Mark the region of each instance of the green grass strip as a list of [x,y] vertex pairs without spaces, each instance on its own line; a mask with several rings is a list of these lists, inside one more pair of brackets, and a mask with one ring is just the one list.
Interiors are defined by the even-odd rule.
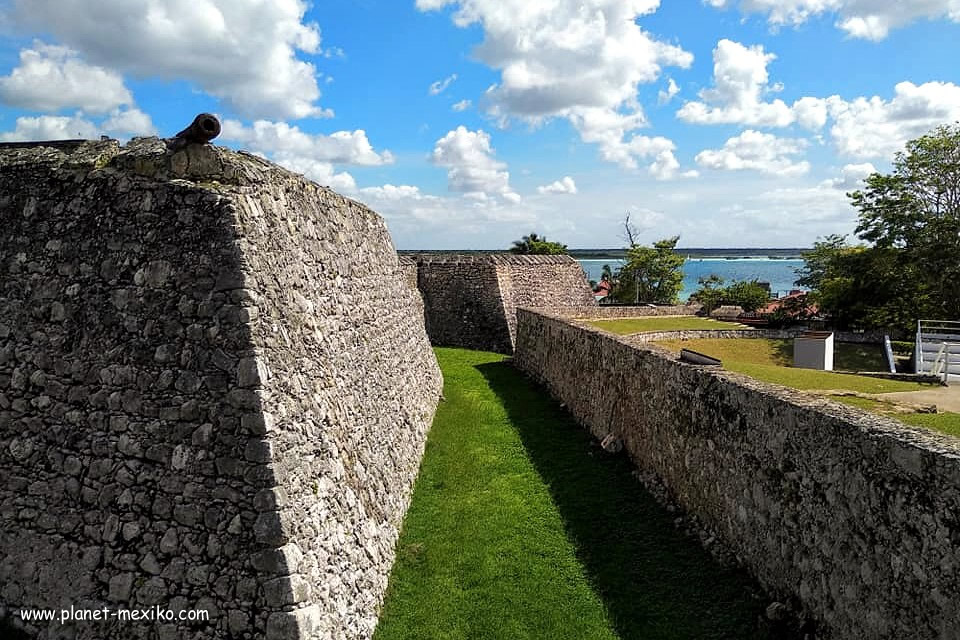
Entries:
[[593,320],[588,322],[593,326],[616,334],[623,335],[644,332],[684,330],[741,330],[751,328],[747,326],[732,322],[724,322],[708,318],[693,316],[684,316],[680,317],[655,317],[624,319],[600,320]]
[[670,515],[655,502],[632,475],[633,467],[625,455],[608,455],[547,394],[495,354],[452,349],[436,349],[445,376],[444,399],[438,410],[398,547],[398,555],[375,640],[483,639],[662,640],[768,638],[755,630],[763,606],[754,583],[742,572],[720,567],[698,544],[677,532]]
[[869,399],[857,397],[842,396],[840,397],[831,397],[831,399],[845,404],[861,408],[896,419],[909,425],[921,427],[941,432],[951,436],[960,437],[960,414],[951,412],[929,413],[904,413],[893,410],[887,404]]
[[[924,390],[932,387],[928,384],[897,380],[890,380],[792,367],[793,353],[793,340],[785,340],[754,338],[738,338],[734,339],[701,339],[661,341],[656,343],[673,351],[686,348],[720,359],[725,369],[742,373],[763,381],[782,385],[800,390],[846,390],[867,393],[880,393]],[[862,365],[868,357],[862,345],[843,345],[837,345],[835,359],[838,367]]]
[[960,413],[944,412],[935,414],[925,413],[902,414],[893,417],[909,425],[924,427],[935,430],[953,436],[960,437]]

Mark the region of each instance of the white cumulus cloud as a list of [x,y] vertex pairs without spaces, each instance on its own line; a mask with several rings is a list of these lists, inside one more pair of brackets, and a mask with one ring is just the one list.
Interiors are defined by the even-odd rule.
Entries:
[[451,191],[462,193],[469,197],[479,200],[497,196],[511,202],[520,202],[520,196],[514,192],[509,183],[509,173],[506,169],[506,165],[494,158],[495,152],[491,145],[490,136],[482,130],[471,131],[460,125],[437,141],[430,160],[437,165],[448,169],[448,186]]
[[763,96],[778,89],[778,85],[770,85],[767,66],[776,57],[759,46],[748,46],[728,40],[721,40],[714,51],[714,87],[700,91],[701,101],[686,102],[677,112],[678,118],[696,124],[737,124],[755,127],[784,127],[797,124],[811,131],[819,131],[829,123],[831,140],[839,154],[858,159],[890,157],[909,140],[925,134],[937,126],[960,120],[960,86],[950,82],[929,82],[919,85],[907,81],[896,84],[892,98],[886,99],[879,96],[845,99],[837,95],[824,98],[808,96],[799,98],[790,105],[779,99],[768,101]]
[[570,117],[585,142],[598,143],[602,158],[610,162],[615,162],[628,169],[639,168],[639,161],[650,162],[647,166],[648,173],[657,179],[664,180],[678,176],[680,165],[675,155],[676,146],[670,139],[660,136],[652,137],[629,133],[639,126],[637,115],[626,115],[604,109],[582,109]]
[[109,134],[123,136],[129,135],[138,136],[156,135],[156,130],[149,115],[137,108],[132,108],[123,110],[117,109],[112,112],[109,117],[102,122],[101,127]]
[[[528,0],[416,0],[420,10],[434,10],[455,4],[454,22],[463,28],[478,23],[484,30],[484,41],[473,52],[478,59],[501,73],[498,81],[484,95],[486,112],[504,121],[515,118],[536,124],[553,117],[569,118],[585,142],[598,143],[603,157],[631,168],[638,163],[634,149],[643,149],[643,141],[627,135],[648,124],[637,96],[639,84],[657,81],[664,66],[690,67],[694,56],[677,46],[658,40],[637,24],[636,20],[657,10],[660,0],[556,0],[552,2],[532,2]],[[670,173],[664,168],[671,163],[658,156],[658,166],[649,169],[659,175]]]
[[302,173],[320,184],[342,191],[351,192],[356,191],[356,182],[350,173],[337,171],[334,165],[375,166],[393,163],[393,155],[388,151],[377,152],[371,145],[364,130],[340,131],[328,135],[307,133],[287,123],[262,120],[255,121],[250,127],[238,121],[229,119],[223,122],[221,138],[242,144],[250,150],[265,156],[290,169]]
[[862,97],[847,102],[836,96],[827,99],[827,107],[833,122],[829,132],[839,153],[855,158],[890,158],[896,152],[902,149],[907,141],[918,137],[943,124],[949,124],[960,120],[960,86],[947,82],[930,82],[919,85],[908,82],[900,82],[894,88],[894,96],[887,101],[877,95],[870,98]]
[[472,101],[468,99],[464,99],[455,103],[451,106],[452,110],[456,112],[460,112],[464,111],[472,106]]
[[370,143],[364,130],[340,131],[330,134],[310,134],[286,122],[256,121],[249,127],[236,120],[228,119],[223,122],[222,138],[245,144],[251,150],[269,155],[280,153],[305,157],[324,162],[366,166],[374,166],[393,163],[393,155],[388,151],[377,152]]
[[44,115],[32,117],[27,116],[16,118],[14,131],[0,133],[0,140],[7,141],[61,140],[70,139],[98,139],[102,134],[121,137],[152,135],[156,132],[149,115],[135,109],[119,110],[112,111],[110,116],[97,123],[80,113],[70,116],[62,116]]
[[133,104],[133,98],[119,74],[111,70],[88,64],[81,59],[77,52],[65,47],[51,45],[38,41],[31,47],[20,51],[20,64],[8,75],[0,78],[0,100],[9,105],[34,111],[57,111],[64,108],[77,108],[91,114],[103,114],[123,105]]
[[677,117],[685,121],[698,124],[737,124],[766,127],[786,127],[799,120],[803,126],[814,129],[822,127],[826,109],[822,103],[813,98],[804,98],[795,102],[792,107],[779,98],[769,101],[764,100],[766,95],[783,87],[769,84],[767,65],[776,59],[776,55],[765,51],[761,45],[748,46],[726,39],[721,39],[713,51],[714,67],[714,86],[699,93],[700,101],[688,101],[677,111]]
[[550,184],[538,187],[537,190],[540,194],[577,194],[577,188],[575,182],[572,177],[566,176]]
[[793,157],[803,152],[808,144],[805,140],[782,138],[748,129],[739,135],[728,139],[722,149],[708,149],[701,152],[696,156],[696,163],[706,168],[724,170],[755,170],[765,173],[783,176],[796,176],[805,174],[811,166],[807,161],[796,162]]
[[765,13],[771,25],[799,25],[811,18],[825,14],[835,15],[835,26],[853,37],[877,41],[884,39],[892,29],[901,27],[921,19],[945,19],[960,23],[960,4],[955,0],[738,0],[706,0],[711,5],[718,8],[726,8],[737,4],[743,13]]
[[843,167],[838,177],[826,180],[821,183],[821,187],[828,187],[845,191],[851,191],[859,188],[863,186],[865,178],[877,171],[872,163],[861,163],[859,164],[848,164]]
[[297,57],[299,52],[322,55],[320,30],[316,24],[302,22],[308,5],[304,0],[144,0],[136,3],[125,0],[13,0],[7,18],[22,26],[47,32],[93,65],[142,77],[184,78],[247,117],[294,118],[332,115],[317,104],[320,94],[315,66]]

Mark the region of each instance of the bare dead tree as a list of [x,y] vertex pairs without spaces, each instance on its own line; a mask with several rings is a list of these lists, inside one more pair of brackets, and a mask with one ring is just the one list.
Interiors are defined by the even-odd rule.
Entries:
[[640,234],[640,229],[635,225],[630,222],[631,213],[627,212],[623,223],[624,231],[623,239],[625,239],[628,243],[629,247],[634,247],[637,243],[637,239]]

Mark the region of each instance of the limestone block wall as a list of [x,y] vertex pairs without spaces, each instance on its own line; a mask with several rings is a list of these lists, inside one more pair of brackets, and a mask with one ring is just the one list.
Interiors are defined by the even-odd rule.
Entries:
[[918,640],[960,638],[960,447],[955,439],[733,373],[679,363],[673,355],[653,345],[638,344],[547,312],[523,309],[518,314],[516,365],[544,383],[597,438],[617,437],[640,468],[658,475],[675,499],[723,541],[770,591],[782,598],[796,598],[820,622],[824,637],[868,639],[910,638]]
[[407,256],[399,256],[399,263],[405,284],[412,290],[417,290],[418,269],[416,261]]
[[421,254],[409,256],[418,264],[418,286],[423,297],[427,331],[433,344],[512,353],[516,334],[516,310],[519,306],[560,307],[575,310],[596,306],[585,274],[579,264],[569,256],[529,256],[505,254]]
[[418,286],[423,298],[426,330],[434,346],[453,346],[506,353],[513,352],[505,307],[495,266],[486,256],[470,256],[440,257],[418,257]]
[[15,616],[20,608],[158,608],[207,611],[208,622],[93,622],[26,626],[38,639],[370,638],[393,558],[393,548],[440,390],[439,372],[383,221],[368,209],[254,156],[196,144],[173,154],[158,139],[140,139],[121,149],[115,142],[86,143],[71,152],[43,147],[0,151],[0,613]]
[[[640,317],[663,316],[682,316],[695,315],[703,307],[699,304],[685,305],[599,305],[590,310],[589,317],[595,319],[635,318]],[[581,311],[556,309],[566,315],[574,316],[583,315]]]
[[581,309],[592,309],[597,306],[585,274],[578,262],[568,256],[545,256],[497,255],[492,257],[496,270],[510,337],[511,346],[515,346],[516,334],[516,310],[521,307],[548,308],[559,307]]

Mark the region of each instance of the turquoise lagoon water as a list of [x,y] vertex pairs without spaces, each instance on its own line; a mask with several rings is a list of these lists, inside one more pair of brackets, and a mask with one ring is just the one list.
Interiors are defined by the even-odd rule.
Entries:
[[[698,278],[715,274],[726,279],[728,283],[733,280],[756,280],[770,282],[772,293],[782,295],[797,287],[794,283],[797,277],[796,270],[802,267],[805,262],[801,259],[739,258],[732,259],[702,258],[690,258],[685,262],[683,288],[679,299],[684,300],[698,288]],[[623,264],[620,258],[605,258],[601,259],[578,259],[591,280],[599,280],[603,265],[608,264],[615,271]]]

